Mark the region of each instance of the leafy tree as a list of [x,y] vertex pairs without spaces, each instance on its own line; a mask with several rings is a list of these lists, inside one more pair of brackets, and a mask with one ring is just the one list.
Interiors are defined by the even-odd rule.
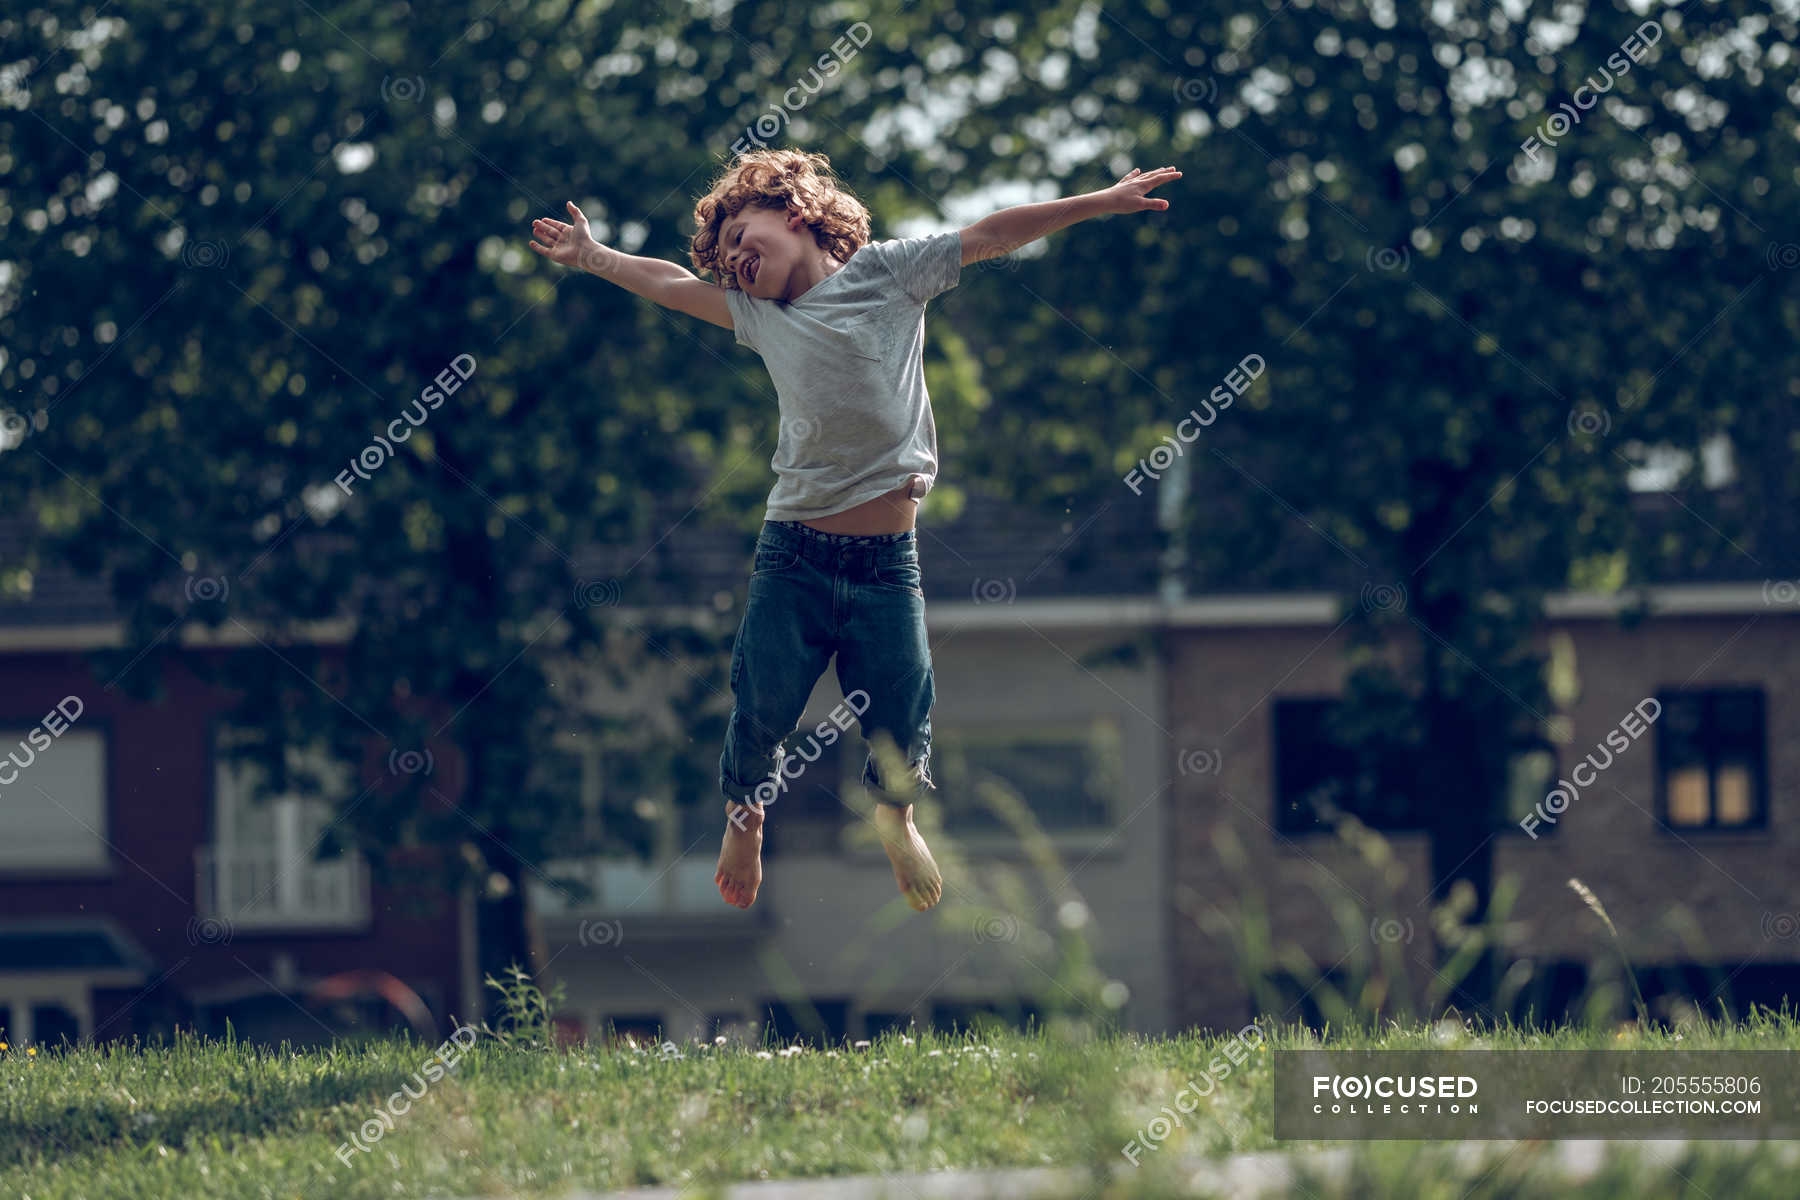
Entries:
[[[124,3],[95,18],[66,4],[8,18],[8,41],[21,49],[0,134],[9,263],[0,323],[13,449],[2,459],[7,511],[36,513],[42,540],[4,575],[15,595],[47,561],[105,574],[131,629],[125,648],[96,656],[96,677],[151,697],[186,625],[210,625],[247,642],[244,653],[194,663],[241,698],[235,712],[262,735],[249,748],[285,783],[283,744],[322,743],[393,778],[342,806],[332,837],[369,852],[388,875],[423,861],[441,884],[476,879],[490,900],[487,971],[531,960],[522,890],[550,857],[573,846],[578,798],[541,769],[547,753],[578,731],[638,744],[637,777],[609,779],[611,849],[649,840],[631,816],[636,787],[657,787],[692,741],[717,743],[723,670],[688,671],[669,700],[690,735],[669,746],[642,715],[598,716],[546,665],[559,658],[628,683],[648,660],[723,659],[718,631],[673,613],[645,627],[619,611],[680,588],[665,553],[602,557],[667,539],[685,507],[669,508],[718,476],[713,512],[748,504],[759,480],[739,467],[770,449],[767,422],[745,419],[769,394],[727,342],[590,278],[549,273],[526,250],[530,219],[576,197],[616,244],[674,246],[690,177],[707,155],[669,155],[668,146],[716,140],[717,114],[696,100],[667,103],[675,74],[647,68],[660,8],[583,13],[584,36],[571,41],[568,12],[475,5],[323,15],[284,7]],[[306,623],[350,618],[348,644],[319,645]]]
[[[1330,4],[1163,6],[1072,20],[1069,8],[979,24],[998,44],[978,57],[1017,63],[1010,81],[959,121],[944,153],[979,178],[1049,175],[1050,192],[1069,193],[1127,165],[1188,167],[1164,221],[1099,223],[1060,234],[997,280],[1014,284],[958,297],[981,321],[944,320],[950,360],[980,363],[981,396],[995,396],[960,466],[1005,491],[1069,508],[1071,527],[1118,496],[1119,481],[1249,353],[1267,360],[1264,380],[1208,425],[1178,459],[1186,490],[1174,546],[1209,590],[1333,587],[1345,597],[1352,667],[1339,733],[1361,762],[1365,807],[1400,797],[1425,820],[1438,896],[1465,880],[1482,916],[1510,761],[1555,715],[1535,634],[1548,590],[1614,588],[1698,575],[1767,577],[1795,571],[1795,385],[1778,365],[1793,347],[1795,248],[1774,218],[1800,185],[1795,119],[1794,13],[1741,2],[1643,13],[1623,4],[1529,12],[1483,3],[1433,5],[1426,14],[1348,0]],[[1635,495],[1626,478],[1657,447],[1687,454],[1691,468],[1666,497]],[[1550,146],[1521,147],[1591,77],[1601,100]],[[1701,447],[1721,433],[1738,449],[1736,484],[1709,488],[1701,478]],[[974,86],[972,56],[943,92]],[[1458,1000],[1481,1000],[1479,972]]]

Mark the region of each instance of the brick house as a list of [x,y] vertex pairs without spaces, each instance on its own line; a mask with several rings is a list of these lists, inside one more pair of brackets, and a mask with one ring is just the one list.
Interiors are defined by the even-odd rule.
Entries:
[[[182,667],[191,655],[269,653],[251,643],[196,637],[168,675],[160,704],[139,703],[94,674],[82,652],[118,642],[120,634],[98,587],[56,571],[45,571],[31,604],[0,606],[0,815],[8,835],[0,845],[0,1018],[6,1039],[22,1043],[166,1033],[177,1026],[221,1034],[227,1021],[244,1038],[313,1043],[350,1030],[402,1024],[416,998],[437,1030],[449,1031],[448,1015],[476,1013],[472,898],[440,898],[433,913],[411,902],[418,898],[373,884],[360,855],[314,861],[311,852],[326,819],[320,801],[268,796],[253,770],[225,763],[219,751],[233,735],[227,700]],[[329,998],[316,988],[335,979]]]
[[[1566,881],[1579,877],[1605,905],[1654,1011],[1672,1016],[1693,1003],[1707,1010],[1800,997],[1800,883],[1800,830],[1800,608],[1776,601],[1765,583],[1719,581],[1652,588],[1651,617],[1627,629],[1619,620],[1620,598],[1585,594],[1552,596],[1541,636],[1565,636],[1582,686],[1560,718],[1561,739],[1514,782],[1512,819],[1494,838],[1494,878],[1519,885],[1507,932],[1508,956],[1531,961],[1503,992],[1517,1009],[1557,1014],[1591,984],[1606,984],[1619,1012],[1631,1005],[1607,932]],[[1170,699],[1178,745],[1207,747],[1206,770],[1178,773],[1170,796],[1177,1023],[1236,1027],[1258,1006],[1242,968],[1250,956],[1230,932],[1243,927],[1242,878],[1253,880],[1275,944],[1296,946],[1329,979],[1344,980],[1392,944],[1420,998],[1433,950],[1428,845],[1417,821],[1387,833],[1397,870],[1381,871],[1331,835],[1298,822],[1323,707],[1345,682],[1340,612],[1328,596],[1287,595],[1187,607],[1170,642]],[[1300,995],[1316,976],[1272,987],[1288,1017],[1321,1015],[1314,998]],[[1242,847],[1242,872],[1226,870],[1220,836]],[[1569,780],[1579,766],[1582,784],[1546,805],[1550,783]]]

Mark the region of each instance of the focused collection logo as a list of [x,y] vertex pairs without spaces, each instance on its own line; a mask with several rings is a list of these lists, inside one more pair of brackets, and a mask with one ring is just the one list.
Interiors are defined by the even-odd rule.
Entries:
[[1474,1114],[1480,1110],[1474,1101],[1480,1085],[1474,1077],[1465,1075],[1334,1075],[1312,1076],[1313,1113],[1320,1115],[1365,1115]]

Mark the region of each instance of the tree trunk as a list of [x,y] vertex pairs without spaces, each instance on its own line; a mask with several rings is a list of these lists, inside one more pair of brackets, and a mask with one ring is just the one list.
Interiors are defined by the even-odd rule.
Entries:
[[[1421,775],[1429,801],[1433,905],[1447,903],[1459,883],[1466,882],[1473,891],[1474,905],[1462,920],[1466,927],[1484,922],[1492,892],[1494,812],[1496,783],[1486,767],[1495,756],[1483,752],[1484,739],[1495,736],[1468,704],[1448,698],[1441,673],[1445,654],[1434,639],[1427,639],[1424,658],[1429,756]],[[1491,1016],[1496,958],[1490,948],[1447,994],[1447,1001],[1463,1010]],[[1439,969],[1444,967],[1455,948],[1440,946]]]
[[[479,965],[484,984],[487,1020],[494,1023],[501,1013],[499,993],[485,986],[487,976],[510,984],[509,968],[516,964],[528,972],[541,989],[547,982],[542,978],[544,955],[535,935],[525,888],[527,872],[518,855],[511,850],[510,830],[503,823],[488,827],[492,838],[471,831],[480,841],[484,857],[492,872],[504,880],[503,894],[489,897],[486,882],[479,892],[477,929]],[[484,748],[478,733],[468,748],[471,793],[464,805],[476,808],[482,793]]]

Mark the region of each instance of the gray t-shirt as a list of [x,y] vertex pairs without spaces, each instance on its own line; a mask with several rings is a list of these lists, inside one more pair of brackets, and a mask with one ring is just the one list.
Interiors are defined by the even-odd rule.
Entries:
[[726,292],[738,342],[760,353],[777,390],[780,425],[772,466],[778,477],[768,499],[766,520],[814,520],[846,510],[912,482],[912,495],[922,498],[935,483],[937,468],[935,428],[922,368],[925,302],[958,283],[961,266],[961,231],[864,244],[839,268],[790,303],[759,299],[734,288]]

